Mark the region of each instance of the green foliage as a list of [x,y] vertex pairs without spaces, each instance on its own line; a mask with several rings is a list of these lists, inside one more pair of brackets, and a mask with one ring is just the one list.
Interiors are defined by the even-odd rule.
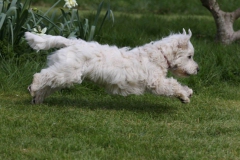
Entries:
[[9,47],[7,44],[9,43],[5,41],[7,40],[2,40],[4,41],[0,41],[0,57],[3,57],[7,59],[11,57],[14,57],[15,53],[12,48],[13,47]]
[[74,9],[66,11],[63,9],[61,9],[61,14],[57,13],[53,9],[62,1],[59,0],[52,5],[45,13],[35,8],[30,8],[31,0],[26,0],[22,3],[16,0],[8,1],[0,0],[0,40],[7,43],[12,45],[12,47],[19,44],[21,41],[23,36],[26,31],[33,31],[34,28],[40,28],[47,27],[47,33],[49,34],[60,35],[66,37],[72,37],[79,38],[90,41],[94,39],[96,33],[95,28],[96,30],[97,25],[99,29],[97,33],[99,34],[106,19],[110,19],[111,16],[114,22],[113,14],[109,6],[102,21],[99,26],[98,23],[101,11],[103,6],[103,2],[100,3],[96,14],[94,23],[91,26],[88,19],[81,20],[77,9]]
[[[36,27],[41,26],[41,28],[47,27],[47,34],[64,36],[65,37],[70,38],[74,37],[75,38],[79,38],[90,41],[94,39],[95,34],[95,30],[97,26],[101,11],[103,6],[103,2],[100,3],[95,16],[95,20],[93,24],[91,26],[89,21],[90,20],[86,18],[82,19],[80,18],[78,9],[72,9],[65,11],[64,9],[60,8],[60,14],[54,10],[54,7],[58,5],[61,1],[62,0],[58,0],[56,3],[45,12],[43,12],[37,9],[31,10],[30,10],[33,16],[34,22],[33,26]],[[99,29],[98,34],[101,30],[104,23],[106,19],[110,19],[111,16],[113,21],[114,21],[113,13],[112,12],[109,6],[101,23],[99,27]],[[31,27],[27,29],[31,30]],[[88,27],[90,26],[91,28]]]
[[29,19],[28,14],[28,10],[31,3],[31,0],[25,0],[25,2],[23,5],[20,1],[14,0],[11,1],[7,0],[0,0],[0,40],[8,40],[6,41],[12,45],[12,46],[19,43],[26,30],[23,26],[24,26],[28,23]]
[[[139,1],[133,0],[120,0],[116,1],[111,1],[111,7],[114,12],[137,13],[142,13],[147,14],[151,13],[164,14],[169,14],[188,15],[186,14],[193,15],[210,15],[210,12],[204,7],[202,5],[200,0],[183,0],[179,1],[173,0],[137,0]],[[235,0],[217,0],[222,10],[231,12],[236,9],[239,8],[239,2]],[[99,0],[90,0],[92,1],[86,0],[79,0],[79,8],[83,9],[84,10],[91,10],[95,9],[98,5],[99,4]],[[40,5],[44,4],[45,6],[48,5],[50,6],[51,4],[55,3],[55,0],[43,0],[41,1],[37,0],[33,0],[34,5]],[[59,4],[63,6],[63,3]],[[104,1],[107,2],[109,1]]]
[[[46,27],[47,31],[47,34],[58,35],[70,38],[70,37],[79,38],[90,41],[94,39],[97,33],[98,35],[102,28],[105,21],[111,17],[114,22],[113,14],[109,6],[100,24],[98,24],[100,20],[103,2],[100,3],[95,16],[94,24],[90,25],[90,20],[86,18],[82,20],[80,17],[77,9],[68,10],[68,12],[61,8],[61,12],[56,13],[54,9],[62,0],[59,0],[45,12],[43,12],[35,8],[30,8],[31,0],[25,0],[24,4],[19,1],[14,0],[10,2],[11,1],[6,1],[0,0],[0,56],[4,59],[10,59],[15,58],[17,63],[21,63],[26,62],[28,58],[32,58],[32,54],[28,53],[33,51],[28,46],[23,38],[25,31],[35,31],[32,29],[42,30],[40,29]],[[44,53],[41,59],[45,58]],[[98,29],[96,32],[96,28]]]

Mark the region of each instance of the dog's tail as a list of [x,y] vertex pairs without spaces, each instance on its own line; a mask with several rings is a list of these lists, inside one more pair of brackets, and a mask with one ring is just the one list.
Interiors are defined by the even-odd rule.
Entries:
[[70,46],[80,42],[84,40],[76,39],[68,39],[60,36],[42,35],[37,35],[33,33],[27,32],[25,32],[25,37],[28,43],[33,49],[38,51],[41,50],[47,50],[51,48],[60,48]]

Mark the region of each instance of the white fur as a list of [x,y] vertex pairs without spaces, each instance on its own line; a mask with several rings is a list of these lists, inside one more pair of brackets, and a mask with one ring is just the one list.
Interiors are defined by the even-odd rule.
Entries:
[[42,103],[45,97],[58,89],[71,86],[75,83],[81,84],[84,79],[87,79],[95,82],[106,88],[109,93],[118,94],[125,96],[132,94],[140,95],[147,91],[151,92],[158,95],[174,96],[186,103],[190,102],[189,98],[193,93],[192,89],[189,88],[178,83],[175,79],[166,77],[168,69],[177,75],[184,76],[195,74],[198,72],[198,64],[193,60],[194,50],[190,40],[192,34],[190,30],[188,35],[183,28],[183,34],[173,34],[158,41],[151,42],[142,46],[131,49],[126,47],[122,48],[119,48],[115,46],[103,45],[96,42],[88,42],[78,39],[67,39],[61,36],[41,35],[41,36],[26,32],[25,35],[26,39],[31,47],[36,50],[47,50],[51,48],[61,48],[48,57],[48,67],[44,69],[39,73],[34,74],[34,78],[32,83],[29,87],[29,91],[33,97],[33,103]]

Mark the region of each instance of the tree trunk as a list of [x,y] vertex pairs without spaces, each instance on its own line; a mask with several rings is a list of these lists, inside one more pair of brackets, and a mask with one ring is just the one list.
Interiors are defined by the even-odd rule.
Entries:
[[240,8],[232,12],[225,12],[221,10],[217,2],[217,0],[201,0],[203,6],[207,8],[210,11],[214,18],[217,29],[216,38],[216,40],[224,44],[229,44],[239,39],[240,39],[240,30],[235,32],[233,28],[233,24],[240,16]]

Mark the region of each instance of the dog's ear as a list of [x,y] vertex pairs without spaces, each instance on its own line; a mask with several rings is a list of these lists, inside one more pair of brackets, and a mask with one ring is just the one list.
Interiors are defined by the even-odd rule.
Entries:
[[188,31],[188,35],[186,32],[184,28],[183,29],[183,33],[181,34],[185,36],[181,36],[183,37],[179,40],[178,44],[178,48],[185,49],[189,48],[188,47],[189,42],[192,35],[192,33],[190,29]]
[[192,34],[191,30],[189,29],[188,28],[188,32],[189,40],[191,38]]
[[186,35],[186,32],[184,28],[183,29],[183,33],[181,34]]
[[184,28],[183,29],[183,33],[182,34],[184,35],[188,35],[190,40],[190,37],[191,39],[192,33],[190,29],[188,29],[188,34],[186,34],[186,32]]

